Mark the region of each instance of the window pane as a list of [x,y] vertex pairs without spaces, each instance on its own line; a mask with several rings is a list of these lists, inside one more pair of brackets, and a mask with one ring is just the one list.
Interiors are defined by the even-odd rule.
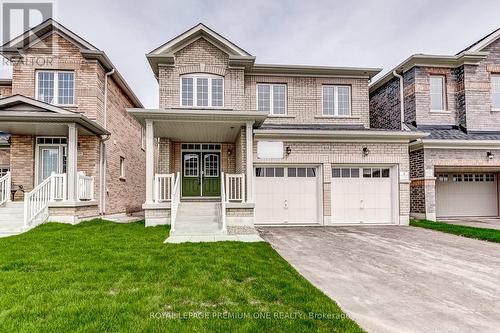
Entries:
[[284,168],[275,168],[275,177],[284,177]]
[[197,85],[197,106],[208,106],[208,78],[198,78],[196,79]]
[[340,178],[340,169],[338,168],[333,168],[332,171],[332,177],[335,178]]
[[350,169],[348,168],[343,168],[342,171],[342,178],[350,178]]
[[284,85],[273,85],[273,114],[286,114],[286,86]]
[[58,104],[65,105],[69,105],[74,104],[74,73],[60,72],[62,73],[58,73]]
[[375,178],[380,178],[381,174],[381,173],[380,169],[376,168],[375,168],[373,169],[372,170],[372,177]]
[[334,87],[332,86],[323,86],[323,115],[334,115]]
[[338,88],[337,86],[338,92],[338,115],[341,116],[349,116],[350,114],[350,87],[346,86],[339,86]]
[[264,177],[264,169],[262,168],[256,168],[256,177]]
[[351,178],[359,178],[359,169],[357,168],[351,168]]
[[316,177],[316,169],[314,168],[307,168],[307,177]]
[[382,169],[382,177],[385,178],[389,178],[390,174],[390,170],[388,169]]
[[182,106],[193,106],[193,78],[182,78]]
[[363,170],[363,178],[371,178],[372,175],[371,170],[370,168],[366,168],[364,169]]
[[498,109],[500,109],[500,75],[495,75],[491,77],[492,81],[491,83],[492,87],[492,104],[493,108]]
[[274,177],[274,168],[266,168],[266,177]]
[[300,177],[306,177],[306,168],[297,168],[297,176]]
[[270,85],[259,85],[261,84],[257,85],[258,103],[257,107],[258,111],[270,112]]
[[38,100],[51,104],[54,103],[54,72],[38,72]]
[[217,107],[222,107],[223,105],[223,79],[212,79],[212,106]]
[[430,79],[430,90],[431,106],[431,110],[444,110],[444,77],[436,76],[431,76]]
[[296,177],[296,168],[288,168],[288,177]]

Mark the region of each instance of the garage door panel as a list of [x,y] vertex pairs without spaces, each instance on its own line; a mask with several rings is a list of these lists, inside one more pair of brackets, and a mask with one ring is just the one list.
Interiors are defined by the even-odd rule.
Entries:
[[[391,174],[386,167],[371,167],[369,168],[360,166],[344,167],[339,167],[333,166],[332,173],[332,223],[392,223],[393,217],[392,187]],[[363,171],[368,171],[367,176],[363,177]],[[342,169],[350,169],[349,173]],[[340,169],[340,172],[333,169]],[[356,169],[354,173],[352,169]],[[381,172],[385,169],[384,173]]]
[[441,217],[478,216],[498,216],[498,201],[497,178],[495,174],[489,173],[469,173],[465,174],[457,173],[446,173],[437,175],[436,186],[436,216]]
[[[304,167],[278,167],[285,170],[283,177],[275,177],[265,174],[260,177],[256,177],[255,200],[256,200],[255,215],[255,224],[303,223],[319,223],[319,217],[318,208],[319,202],[318,193],[319,181],[317,176],[317,172],[303,172],[308,168]],[[296,169],[289,173],[293,176],[288,176],[288,169]]]

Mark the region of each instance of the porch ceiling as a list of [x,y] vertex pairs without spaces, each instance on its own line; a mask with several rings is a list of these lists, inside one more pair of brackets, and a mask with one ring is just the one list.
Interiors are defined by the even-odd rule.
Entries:
[[[57,123],[53,122],[49,123],[21,122],[0,121],[0,132],[19,135],[54,136],[68,136],[68,129],[67,122],[63,123]],[[93,135],[95,134],[84,127],[78,125],[78,130],[80,135]]]
[[237,122],[211,122],[189,121],[154,121],[154,137],[165,137],[177,141],[200,142],[235,142],[241,127],[245,123]]

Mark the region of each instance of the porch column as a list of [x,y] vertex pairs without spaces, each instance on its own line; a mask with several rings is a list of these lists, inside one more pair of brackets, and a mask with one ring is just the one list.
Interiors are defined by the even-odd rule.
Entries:
[[247,122],[246,125],[246,173],[247,195],[247,202],[253,203],[253,197],[253,140],[253,122]]
[[148,119],[146,122],[146,204],[150,204],[153,203],[153,191],[154,169],[154,132],[153,121]]
[[77,195],[77,167],[78,131],[77,127],[75,123],[69,123],[68,126],[67,154],[67,201],[74,202],[78,200]]

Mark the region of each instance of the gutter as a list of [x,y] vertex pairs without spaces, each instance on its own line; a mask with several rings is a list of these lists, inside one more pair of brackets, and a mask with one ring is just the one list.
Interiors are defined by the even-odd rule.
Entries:
[[255,129],[254,134],[256,138],[269,138],[285,140],[302,140],[306,139],[310,140],[335,141],[339,142],[366,141],[372,141],[376,142],[387,141],[402,141],[407,142],[417,140],[429,135],[428,133],[411,131],[385,131],[353,130],[292,130],[270,129]]
[[400,129],[402,130],[406,129],[404,127],[404,101],[404,83],[403,76],[399,74],[398,74],[396,70],[394,70],[393,73],[393,75],[399,79],[400,93]]
[[[100,165],[100,196],[99,200],[100,204],[100,215],[104,215],[106,212],[106,204],[107,186],[106,182],[107,164],[107,160],[106,141],[110,139],[110,134],[105,137],[101,137],[100,146],[101,144]],[[116,72],[114,68],[105,74],[104,91],[104,105],[103,126],[107,131],[107,119],[108,97],[108,78]]]

